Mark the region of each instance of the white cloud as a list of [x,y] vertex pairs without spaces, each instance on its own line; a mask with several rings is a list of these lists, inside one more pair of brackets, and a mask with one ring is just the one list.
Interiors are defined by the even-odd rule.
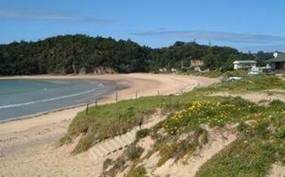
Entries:
[[280,36],[268,35],[259,34],[239,33],[226,32],[208,31],[147,31],[149,32],[144,32],[132,33],[133,35],[142,36],[151,36],[168,37],[181,38],[189,40],[207,40],[224,42],[237,43],[257,44],[276,43],[285,43],[285,37]]
[[50,21],[71,22],[87,22],[91,23],[104,24],[111,23],[114,21],[113,20],[105,18],[101,18],[93,16],[88,16],[64,12],[58,12],[42,10],[8,10],[0,9],[0,19],[4,20],[8,20],[29,21]]

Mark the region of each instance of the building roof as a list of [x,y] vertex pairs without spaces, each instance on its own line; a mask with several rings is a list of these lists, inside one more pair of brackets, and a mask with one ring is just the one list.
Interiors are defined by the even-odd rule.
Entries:
[[237,60],[232,63],[234,64],[254,64],[258,63],[254,60]]
[[269,63],[282,62],[285,62],[285,53],[278,53],[277,57],[275,58],[270,59],[265,62]]

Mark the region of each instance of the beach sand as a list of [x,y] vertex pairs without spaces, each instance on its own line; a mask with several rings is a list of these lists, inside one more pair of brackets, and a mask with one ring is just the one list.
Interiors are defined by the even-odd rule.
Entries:
[[[71,146],[67,146],[57,147],[58,140],[66,133],[69,124],[77,113],[85,109],[85,106],[62,110],[26,119],[13,121],[0,124],[0,177],[18,177],[49,176],[54,177],[58,176],[79,177],[86,177],[93,173],[96,169],[96,165],[89,157],[87,152],[74,156],[70,155]],[[124,86],[118,93],[119,100],[136,98],[136,96],[148,96],[160,94],[162,95],[173,94],[178,94],[182,92],[189,91],[195,87],[206,86],[219,81],[216,79],[212,79],[200,77],[176,75],[174,74],[147,74],[137,73],[135,74],[93,75],[59,76],[42,75],[40,76],[24,76],[0,78],[3,79],[95,79],[105,81],[111,81],[119,87]],[[109,103],[115,101],[115,92],[108,95],[100,100],[99,104]]]

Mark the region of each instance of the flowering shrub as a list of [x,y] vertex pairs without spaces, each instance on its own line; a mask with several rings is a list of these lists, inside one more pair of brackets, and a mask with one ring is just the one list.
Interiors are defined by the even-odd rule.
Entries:
[[163,127],[171,134],[175,134],[183,131],[189,129],[195,128],[201,124],[208,124],[211,126],[222,126],[231,121],[232,122],[237,121],[243,119],[247,119],[251,118],[244,115],[251,113],[258,113],[259,107],[254,104],[247,102],[243,100],[242,101],[237,98],[236,97],[235,101],[230,102],[226,101],[194,101],[185,107],[186,108],[178,112],[171,114],[168,120],[164,123]]

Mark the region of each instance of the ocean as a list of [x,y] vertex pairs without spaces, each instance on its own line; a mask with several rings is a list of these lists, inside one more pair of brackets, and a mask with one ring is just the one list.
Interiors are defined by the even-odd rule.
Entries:
[[18,118],[22,118],[27,116],[59,109],[70,106],[77,105],[90,102],[93,102],[108,93],[112,92],[116,87],[110,83],[93,80],[20,80],[22,79],[16,80],[0,80],[0,121],[6,121],[12,119]]

